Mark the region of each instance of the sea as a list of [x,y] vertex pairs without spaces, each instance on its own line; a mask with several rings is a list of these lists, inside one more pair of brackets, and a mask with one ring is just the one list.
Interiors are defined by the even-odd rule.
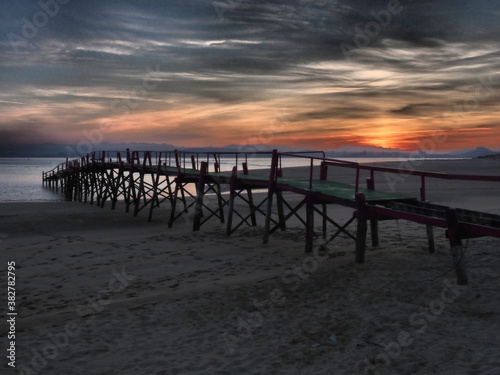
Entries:
[[[60,201],[64,200],[63,195],[43,186],[42,181],[42,172],[51,170],[61,163],[65,162],[66,158],[0,158],[0,202],[23,202]],[[310,160],[303,158],[283,158],[282,163],[282,167],[288,167],[309,166]],[[376,162],[401,161],[408,160],[401,158],[362,158],[360,159],[343,159],[341,160],[353,161],[370,164]],[[248,164],[250,169],[269,168],[269,160],[265,158],[248,158]],[[234,164],[234,158],[221,159],[221,170],[226,171],[230,171]]]

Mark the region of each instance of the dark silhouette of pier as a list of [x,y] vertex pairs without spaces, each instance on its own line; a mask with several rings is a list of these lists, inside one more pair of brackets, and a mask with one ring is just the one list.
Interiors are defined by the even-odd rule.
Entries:
[[[319,236],[314,229],[315,215],[322,219],[322,235],[328,244],[342,233],[356,241],[356,263],[364,263],[367,238],[367,229],[370,224],[372,246],[379,245],[379,221],[402,219],[426,225],[429,251],[434,252],[433,227],[445,228],[459,284],[468,284],[462,240],[482,236],[500,237],[500,215],[496,215],[438,205],[426,201],[426,181],[430,179],[444,179],[454,181],[481,181],[500,182],[500,176],[460,175],[373,166],[326,158],[323,152],[279,153],[276,149],[272,152],[236,153],[197,153],[177,150],[164,152],[134,151],[125,152],[109,151],[95,152],[74,160],[68,160],[42,175],[44,186],[61,191],[70,200],[105,206],[107,201],[114,210],[119,199],[124,199],[126,213],[132,211],[135,217],[142,210],[148,210],[148,219],[152,220],[155,208],[169,204],[170,212],[168,226],[172,227],[176,221],[188,212],[193,212],[192,227],[197,232],[209,219],[216,218],[226,225],[226,235],[230,235],[242,225],[257,226],[257,214],[264,218],[263,243],[277,230],[286,230],[286,222],[294,216],[306,227],[305,242],[306,253],[313,250],[314,238]],[[421,177],[420,198],[405,196],[375,189],[375,173],[390,173]],[[284,176],[282,161],[286,158],[304,158],[309,165],[307,177],[293,178]],[[344,223],[338,223],[329,216],[327,207],[331,203],[353,208],[353,215]],[[328,176],[329,166],[354,169],[355,178],[352,184],[335,181]],[[268,161],[269,168],[256,174],[249,170],[248,160],[255,157]],[[298,195],[301,199],[294,206],[287,200],[283,193]],[[365,188],[360,187],[360,170],[369,172]],[[231,171],[222,170],[221,163],[231,157],[233,166]],[[236,210],[235,200],[243,202],[248,211]],[[327,226],[332,225],[337,232],[327,238]],[[356,234],[350,233],[347,228],[356,220]],[[255,190],[266,192],[255,196]],[[305,206],[305,217],[299,215]],[[228,190],[229,196],[223,193],[223,189]],[[318,168],[319,176],[313,176]]]

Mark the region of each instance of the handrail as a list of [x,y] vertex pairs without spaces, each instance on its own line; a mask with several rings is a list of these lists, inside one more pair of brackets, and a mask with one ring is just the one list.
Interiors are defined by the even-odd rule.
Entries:
[[500,182],[500,176],[482,175],[458,174],[451,174],[439,172],[434,172],[414,170],[401,168],[396,168],[368,165],[362,164],[355,162],[330,158],[321,158],[310,156],[295,155],[292,153],[280,153],[280,155],[294,156],[299,157],[306,158],[311,160],[309,175],[309,182],[310,190],[312,187],[312,178],[313,160],[321,160],[322,165],[327,166],[333,166],[357,169],[356,170],[355,192],[359,192],[359,185],[360,171],[365,170],[370,171],[370,189],[374,189],[374,172],[383,172],[404,175],[411,175],[421,177],[420,197],[424,202],[426,199],[426,178],[433,178],[449,180],[479,181],[492,182]]

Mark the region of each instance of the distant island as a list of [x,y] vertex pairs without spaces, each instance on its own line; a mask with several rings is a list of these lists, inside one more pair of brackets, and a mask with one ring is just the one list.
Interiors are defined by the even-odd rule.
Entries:
[[494,154],[482,156],[478,156],[477,158],[481,159],[496,160],[500,161],[500,153],[496,153]]

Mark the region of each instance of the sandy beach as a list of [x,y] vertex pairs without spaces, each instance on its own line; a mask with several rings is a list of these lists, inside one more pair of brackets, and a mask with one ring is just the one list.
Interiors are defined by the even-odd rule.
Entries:
[[[192,232],[190,220],[180,220],[168,229],[168,206],[157,210],[151,223],[143,211],[135,218],[120,206],[115,210],[74,202],[49,202],[44,203],[0,203],[0,253],[3,275],[7,274],[7,262],[15,262],[16,285],[15,369],[8,366],[9,360],[3,356],[1,374],[82,374],[91,375],[138,374],[460,374],[500,374],[500,301],[497,296],[500,285],[500,239],[482,238],[464,241],[469,285],[457,287],[448,242],[442,229],[435,229],[436,253],[428,254],[425,226],[403,221],[389,221],[380,224],[380,247],[368,248],[365,265],[355,264],[354,241],[343,235],[326,247],[318,240],[313,254],[304,254],[304,228],[298,220],[288,221],[286,231],[273,233],[268,244],[262,245],[263,217],[256,228],[242,227],[229,237],[225,236],[225,225],[213,220],[204,225],[199,232]],[[500,214],[500,187],[494,183],[453,183],[437,180],[428,182],[428,199],[436,203]],[[427,161],[417,168],[433,171],[500,175],[500,162],[487,160],[455,161]],[[396,192],[418,196],[419,178],[409,177],[395,185]],[[331,205],[332,217],[342,223],[352,215],[352,209]],[[9,352],[9,324],[1,324],[2,350]],[[353,171],[335,173],[330,174],[340,181],[353,182]],[[388,189],[390,182],[382,176],[377,180],[377,189]],[[298,175],[302,170],[286,171],[288,177]],[[2,312],[7,310],[7,295],[2,302]],[[8,278],[2,277],[4,291]]]

